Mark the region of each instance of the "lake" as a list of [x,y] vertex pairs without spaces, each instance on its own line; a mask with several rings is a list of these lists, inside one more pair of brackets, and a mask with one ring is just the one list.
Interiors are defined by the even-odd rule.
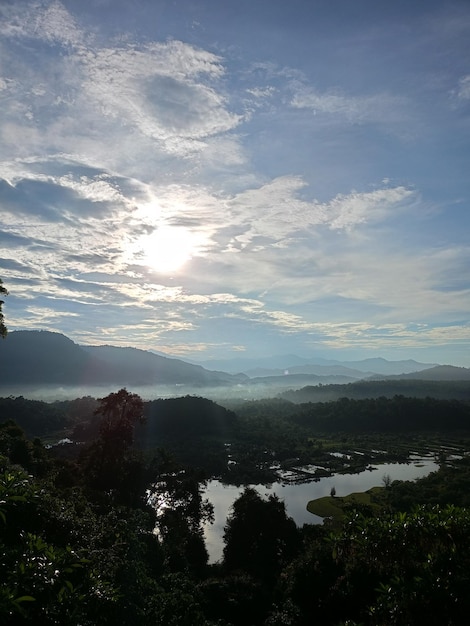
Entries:
[[[430,456],[410,463],[393,463],[376,465],[372,471],[366,470],[356,474],[338,474],[315,481],[298,484],[273,483],[269,486],[261,485],[250,485],[262,495],[276,494],[279,498],[285,502],[287,514],[294,519],[298,526],[308,523],[322,523],[323,519],[308,512],[306,508],[308,501],[317,498],[330,495],[331,487],[335,487],[337,496],[346,496],[354,492],[363,492],[375,486],[383,486],[383,476],[388,475],[392,480],[415,480],[439,469],[439,465]],[[219,480],[210,480],[204,490],[203,495],[213,504],[215,520],[213,524],[207,524],[204,529],[206,545],[209,555],[209,562],[214,563],[221,559],[223,548],[223,531],[230,508],[233,503],[243,491],[244,487],[231,486],[223,485]]]

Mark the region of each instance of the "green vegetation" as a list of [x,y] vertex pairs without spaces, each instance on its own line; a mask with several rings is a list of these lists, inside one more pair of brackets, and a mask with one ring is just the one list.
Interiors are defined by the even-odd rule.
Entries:
[[392,398],[397,395],[422,399],[427,398],[470,401],[470,380],[426,380],[393,378],[385,380],[365,380],[344,384],[334,384],[311,386],[307,386],[300,389],[283,392],[280,396],[287,401],[299,404],[337,401],[342,398],[348,398],[357,400],[383,398]]
[[[1,298],[0,301],[0,336],[1,338],[5,338],[7,334],[7,328],[4,322],[4,317],[2,309],[3,307],[4,302]],[[3,286],[3,282],[0,278],[0,296],[8,295],[7,289]]]
[[[38,440],[28,441],[19,427],[9,421],[0,426],[0,575],[2,582],[0,601],[0,617],[2,624],[162,624],[178,623],[169,617],[169,605],[178,606],[180,612],[194,618],[193,624],[206,623],[199,614],[198,603],[187,593],[207,563],[207,555],[202,538],[202,525],[211,515],[211,507],[202,501],[198,478],[177,466],[167,455],[161,454],[147,464],[133,447],[134,426],[142,417],[142,402],[139,397],[122,390],[99,401],[96,413],[99,423],[98,437],[71,459],[57,456],[44,448]],[[163,498],[169,507],[158,514],[152,504]],[[155,526],[160,530],[161,542],[153,532]]]
[[[144,423],[136,425],[135,436],[136,445],[148,459],[160,448],[166,449],[183,465],[195,469],[207,478],[216,477],[230,484],[268,483],[278,479],[279,471],[295,472],[299,481],[341,472],[359,472],[376,463],[407,462],[411,453],[436,456],[467,451],[470,431],[470,403],[446,400],[406,398],[402,396],[369,400],[341,400],[334,402],[298,405],[280,399],[226,403],[225,408],[203,397],[187,396],[143,403]],[[12,419],[21,426],[29,437],[39,437],[51,443],[67,437],[76,442],[89,442],[98,437],[100,421],[95,412],[99,402],[89,397],[49,404],[20,398],[0,398],[0,411],[3,419]],[[313,473],[301,469],[308,466],[318,467]],[[74,446],[68,446],[68,453],[73,455]]]
[[438,430],[442,432],[448,431],[469,430],[470,426],[470,403],[459,402],[454,400],[438,400],[434,398],[419,399],[402,396],[395,396],[390,399],[383,397],[366,400],[354,400],[347,398],[343,398],[334,403],[323,403],[300,405],[299,412],[291,418],[299,425],[309,427],[321,432],[386,432],[429,431]]
[[375,487],[365,492],[358,492],[352,493],[346,496],[338,497],[332,495],[316,499],[308,502],[307,507],[308,511],[323,518],[330,517],[336,520],[340,519],[349,511],[353,509],[358,510],[362,510],[367,509],[370,514],[379,513],[384,508],[385,502],[382,492],[383,488],[379,487]]
[[[123,389],[99,400],[88,397],[49,405],[20,398],[1,398],[0,457],[0,621],[7,626],[28,624],[200,626],[289,626],[362,624],[369,626],[467,624],[469,611],[470,511],[469,405],[464,402],[399,397],[300,405],[278,399],[221,406],[203,398],[188,397],[144,403],[139,397]],[[308,504],[309,511],[334,520],[298,529],[278,497],[264,498],[248,486],[234,503],[225,527],[223,560],[209,566],[202,526],[212,519],[212,506],[201,497],[205,478],[218,477],[235,484],[270,480],[285,469],[311,481],[317,469],[305,470],[307,464],[322,466],[322,473],[359,470],[373,462],[409,459],[409,454],[427,452],[440,460],[440,470],[417,482],[383,481],[385,486],[339,498],[335,493]],[[67,436],[81,442],[47,447],[42,442]]]
[[461,624],[468,614],[470,603],[468,592],[468,568],[470,564],[470,548],[468,542],[470,530],[470,511],[448,506],[444,508],[421,506],[408,513],[399,512],[377,517],[369,517],[353,512],[333,540],[334,547],[333,554],[344,567],[348,577],[356,582],[356,591],[362,599],[369,597],[368,615],[373,624]]
[[16,397],[0,398],[0,413],[3,421],[11,420],[16,422],[26,433],[29,437],[44,437],[56,433],[66,433],[68,428],[72,423],[66,414],[55,406],[44,402],[38,401],[28,400],[20,396]]

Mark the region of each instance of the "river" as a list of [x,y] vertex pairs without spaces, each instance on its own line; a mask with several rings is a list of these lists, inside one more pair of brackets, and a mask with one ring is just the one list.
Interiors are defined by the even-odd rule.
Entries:
[[[261,485],[250,485],[262,495],[276,494],[279,498],[285,502],[287,514],[293,518],[299,527],[307,523],[322,523],[323,519],[308,512],[306,508],[308,501],[321,497],[330,495],[331,487],[335,487],[337,496],[346,496],[354,492],[363,492],[375,486],[382,486],[384,475],[390,476],[391,480],[414,480],[421,478],[438,469],[439,465],[431,457],[421,459],[408,463],[392,463],[373,466],[373,470],[367,470],[354,474],[338,474],[315,481],[298,484],[287,484],[279,482],[274,483],[269,486]],[[223,548],[223,531],[230,508],[233,503],[243,491],[244,487],[231,486],[223,485],[219,480],[211,480],[207,484],[203,494],[214,506],[214,523],[206,525],[204,529],[206,545],[209,555],[209,563],[215,563],[221,559]]]

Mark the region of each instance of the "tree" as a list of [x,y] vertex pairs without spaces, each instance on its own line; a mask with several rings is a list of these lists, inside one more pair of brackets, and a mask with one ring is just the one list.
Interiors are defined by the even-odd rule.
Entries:
[[[5,324],[4,323],[4,316],[2,312],[2,307],[4,303],[4,301],[0,299],[0,337],[5,338],[7,334],[7,328]],[[0,296],[3,295],[8,295],[8,291],[6,289],[3,285],[3,282],[1,278],[0,281]]]
[[208,555],[204,542],[203,531],[204,523],[213,522],[213,505],[202,497],[201,475],[196,471],[180,466],[166,450],[158,450],[148,470],[148,499],[156,513],[156,525],[162,543],[167,568],[172,572],[185,570],[197,575],[201,574],[207,564]]
[[124,388],[115,393],[112,393],[103,398],[99,399],[100,405],[95,411],[95,414],[102,416],[99,430],[101,439],[110,447],[117,448],[124,450],[128,448],[133,444],[134,438],[134,428],[137,423],[143,423],[144,419],[143,415],[144,407],[142,399],[136,394],[130,393]]
[[384,475],[382,478],[382,482],[384,487],[389,490],[391,487],[392,482],[391,478],[389,474],[384,474]]
[[283,598],[282,607],[291,602],[296,606],[301,615],[301,620],[293,622],[300,625],[313,624],[333,624],[354,623],[344,621],[345,617],[349,617],[348,613],[344,611],[345,598],[338,595],[336,591],[344,573],[344,568],[332,556],[331,542],[329,536],[331,531],[327,525],[313,525],[304,525],[301,532],[303,539],[303,545],[297,557],[282,574],[281,583]]
[[128,505],[133,504],[142,497],[144,474],[144,466],[141,459],[133,449],[135,424],[144,422],[143,411],[144,407],[142,399],[137,394],[133,394],[124,389],[100,399],[100,404],[94,413],[101,416],[98,439],[89,447],[85,454],[85,478],[94,488],[115,495],[117,502]]
[[225,544],[224,551],[224,566],[229,570],[241,570],[269,584],[273,583],[277,576],[285,565],[296,553],[300,544],[299,532],[293,519],[287,516],[284,502],[280,501],[276,495],[270,495],[266,501],[252,488],[246,488],[239,498],[233,504],[233,511],[227,522],[224,535]]

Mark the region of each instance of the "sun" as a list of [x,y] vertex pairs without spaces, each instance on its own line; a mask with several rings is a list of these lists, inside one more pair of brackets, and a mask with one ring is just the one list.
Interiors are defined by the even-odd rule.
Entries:
[[143,236],[138,240],[138,254],[141,263],[158,272],[163,273],[170,273],[175,272],[182,268],[192,257],[194,250],[194,243],[191,233],[186,229],[181,227],[163,226],[151,234]]

